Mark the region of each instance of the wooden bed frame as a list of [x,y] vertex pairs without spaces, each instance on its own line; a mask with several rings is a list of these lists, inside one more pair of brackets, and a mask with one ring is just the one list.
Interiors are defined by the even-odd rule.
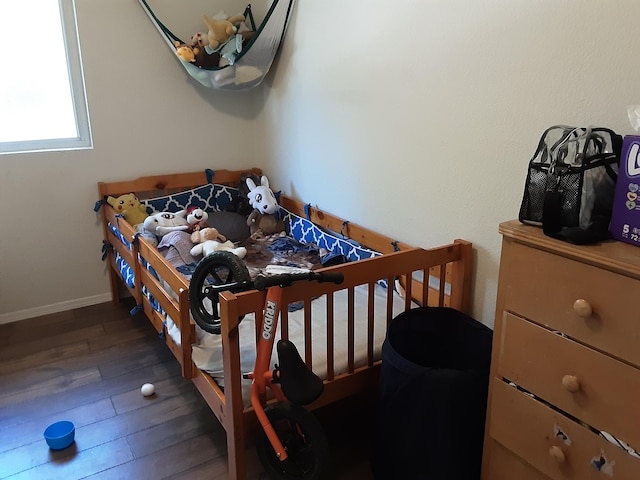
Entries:
[[[192,345],[196,340],[195,324],[190,317],[187,280],[150,244],[142,238],[136,240],[136,231],[105,202],[102,209],[109,275],[113,302],[118,303],[122,293],[130,292],[158,332],[163,332],[165,318],[154,309],[142,292],[141,285],[145,286],[179,328],[181,337],[180,346],[166,334],[166,343],[182,367],[183,376],[193,382],[227,432],[229,478],[245,479],[244,454],[247,441],[256,431],[257,424],[252,408],[243,406],[238,324],[243,315],[254,312],[257,324],[261,321],[265,293],[254,290],[239,293],[221,292],[220,297],[224,370],[224,390],[209,375],[198,369],[192,361]],[[327,376],[323,396],[307,408],[317,408],[366,390],[376,391],[380,362],[374,356],[373,333],[367,333],[367,363],[359,368],[353,360],[353,347],[356,335],[363,335],[354,329],[353,288],[367,284],[370,294],[378,280],[399,281],[405,293],[405,311],[413,305],[448,306],[469,314],[470,308],[473,255],[471,243],[461,240],[431,249],[415,248],[364,228],[285,196],[279,198],[281,206],[327,230],[336,232],[384,255],[327,268],[343,272],[346,281],[340,285],[311,282],[299,283],[285,289],[285,302],[303,301],[306,308],[313,298],[326,294],[328,305],[332,305],[332,291],[347,289],[349,301],[348,316],[348,372],[339,374],[334,371],[333,346],[333,315],[329,310],[323,320],[327,325]],[[98,184],[100,199],[133,192],[141,199],[156,197],[194,188],[208,183],[207,174],[203,171],[142,177],[133,180]],[[262,174],[258,168],[239,171],[216,170],[213,183],[237,186],[243,172]],[[123,281],[115,260],[114,250],[134,269],[135,287],[128,287]],[[300,354],[306,359],[311,358],[311,328],[305,331],[305,345]],[[131,245],[130,249],[109,229],[108,223],[119,225],[119,230]],[[386,316],[388,323],[393,318],[391,293],[388,294]],[[287,316],[285,311],[281,323],[283,338],[287,335]],[[163,280],[163,285],[143,264],[144,259]],[[373,322],[373,300],[369,299],[368,311],[369,322]],[[305,312],[305,324],[310,325],[311,315],[309,307]],[[420,280],[429,277],[437,279],[434,286]],[[167,284],[175,294],[168,291]]]

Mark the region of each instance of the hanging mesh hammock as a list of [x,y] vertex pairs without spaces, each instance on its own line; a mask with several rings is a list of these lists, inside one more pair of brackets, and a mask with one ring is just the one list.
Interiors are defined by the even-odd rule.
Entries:
[[[257,86],[264,80],[275,57],[286,30],[290,13],[294,0],[274,0],[261,23],[256,29],[250,4],[244,10],[245,21],[255,33],[241,48],[231,65],[219,66],[199,66],[176,56],[185,69],[193,78],[206,87],[222,90],[248,90]],[[170,47],[172,51],[176,52],[176,42],[183,44],[188,43],[183,41],[171,32],[156,16],[148,4],[146,0],[139,0],[139,2]]]

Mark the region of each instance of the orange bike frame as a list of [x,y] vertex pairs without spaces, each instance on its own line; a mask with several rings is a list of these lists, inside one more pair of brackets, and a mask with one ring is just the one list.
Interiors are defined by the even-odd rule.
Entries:
[[258,419],[280,461],[284,461],[288,456],[282,444],[273,427],[270,423],[260,399],[264,397],[267,386],[271,389],[279,403],[287,400],[279,385],[274,383],[275,372],[270,370],[270,365],[278,320],[280,315],[280,307],[282,299],[282,287],[276,286],[267,288],[266,300],[261,331],[257,344],[257,353],[254,371],[248,374],[248,378],[252,379],[250,395],[251,403]]

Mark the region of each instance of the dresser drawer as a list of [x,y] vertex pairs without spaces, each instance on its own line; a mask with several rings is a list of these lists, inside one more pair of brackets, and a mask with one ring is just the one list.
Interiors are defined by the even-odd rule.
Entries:
[[640,370],[598,352],[509,313],[505,313],[502,320],[502,341],[500,347],[500,359],[497,368],[498,374],[570,414],[599,429],[605,430],[632,445],[640,445],[640,420],[637,413],[640,403]]
[[488,467],[483,471],[482,480],[549,480],[549,478],[499,443],[492,439],[489,448],[491,453]]
[[[571,337],[640,366],[640,280],[618,274],[507,240],[503,246],[500,277],[503,309],[519,314],[536,322],[562,332]],[[574,308],[574,303],[578,300],[583,300]]]
[[500,380],[494,378],[492,382],[493,400],[493,412],[489,427],[489,434],[492,439],[500,443],[550,478],[554,480],[575,479],[573,480],[602,479],[637,480],[640,476],[640,460],[630,455],[620,448],[610,443],[595,433]]

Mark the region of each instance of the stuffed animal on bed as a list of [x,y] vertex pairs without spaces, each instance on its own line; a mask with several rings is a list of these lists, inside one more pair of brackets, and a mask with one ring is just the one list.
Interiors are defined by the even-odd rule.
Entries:
[[186,219],[189,226],[189,233],[208,227],[208,216],[207,212],[198,207],[189,207],[186,212]]
[[283,222],[277,219],[274,214],[278,209],[278,204],[275,196],[269,185],[267,177],[263,175],[260,180],[260,185],[257,185],[252,178],[246,178],[246,183],[249,189],[247,196],[250,204],[253,208],[247,219],[247,224],[250,228],[252,238],[256,238],[260,236],[265,236],[284,231],[284,226]]
[[205,256],[216,251],[228,251],[234,254],[240,258],[244,258],[247,253],[246,247],[235,247],[234,242],[229,241],[214,228],[208,227],[192,233],[191,236],[191,240],[195,245],[190,252],[193,256],[203,255]]
[[146,208],[133,193],[129,193],[116,197],[108,196],[107,203],[113,207],[118,213],[123,215],[127,222],[134,226],[143,223],[148,216]]
[[140,237],[144,238],[146,241],[154,247],[158,247],[159,241],[157,236],[153,233],[149,232],[145,230],[144,223],[142,223],[135,226],[136,230]]
[[186,210],[181,210],[175,213],[167,212],[157,212],[150,215],[144,220],[144,231],[155,235],[159,241],[164,235],[173,231],[188,231],[189,225],[186,219]]

